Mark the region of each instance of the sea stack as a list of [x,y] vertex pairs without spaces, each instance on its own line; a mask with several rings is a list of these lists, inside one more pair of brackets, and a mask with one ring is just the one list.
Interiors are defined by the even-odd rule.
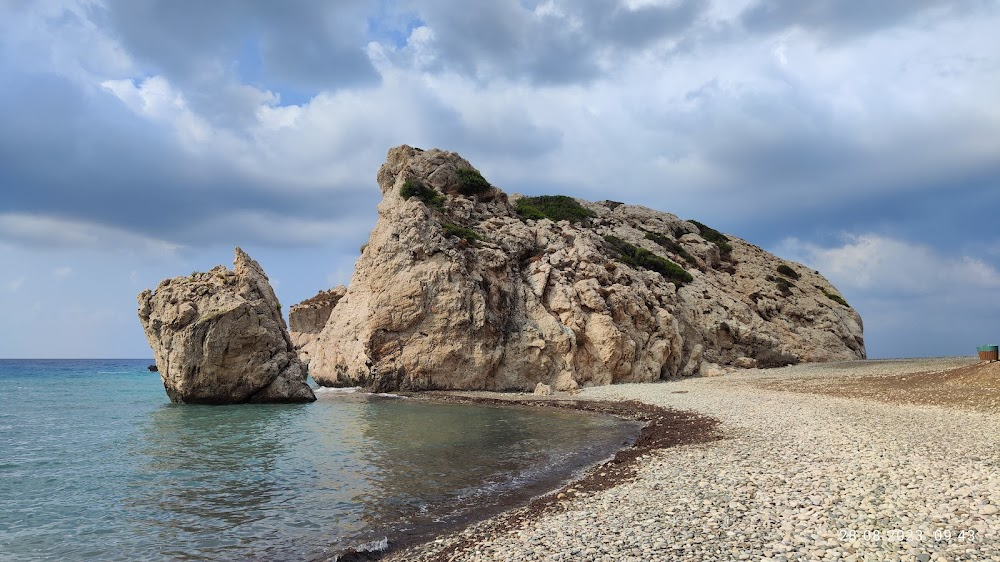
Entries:
[[138,297],[138,314],[148,341],[151,346],[166,393],[174,403],[221,404],[277,402],[309,402],[317,399],[306,381],[306,371],[295,352],[280,309],[280,305],[261,266],[237,246],[233,272],[220,265],[207,272],[163,280],[154,291],[145,290]]
[[406,145],[391,149],[376,178],[383,196],[376,225],[362,251],[347,291],[316,300],[333,306],[309,306],[308,331],[292,332],[314,379],[322,385],[363,385],[373,390],[468,389],[532,391],[541,382],[557,391],[621,382],[647,382],[679,376],[714,376],[738,368],[778,366],[798,362],[860,359],[865,357],[861,318],[819,272],[780,258],[734,236],[725,235],[701,223],[656,210],[610,201],[592,202],[560,196],[534,197],[509,196],[486,180],[472,164],[454,152],[417,149]]

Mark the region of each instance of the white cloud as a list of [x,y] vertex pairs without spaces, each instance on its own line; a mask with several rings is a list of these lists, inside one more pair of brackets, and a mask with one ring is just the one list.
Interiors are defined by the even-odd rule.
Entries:
[[129,79],[101,81],[101,86],[121,100],[128,108],[152,121],[167,124],[172,127],[185,148],[192,150],[219,140],[216,132],[207,120],[192,111],[185,100],[183,94],[175,90],[164,77],[154,76],[144,79],[137,84]]
[[779,253],[818,270],[847,292],[893,295],[930,295],[961,292],[967,290],[1000,290],[1000,270],[982,260],[969,256],[944,256],[927,246],[873,234],[845,235],[842,246],[825,247],[795,239],[787,239],[781,244]]
[[69,266],[62,266],[56,268],[52,270],[52,275],[57,278],[63,278],[67,277],[73,273],[73,268]]
[[23,276],[19,277],[9,281],[5,284],[5,288],[11,292],[16,292],[21,289],[27,279]]
[[88,89],[107,76],[122,76],[135,71],[135,64],[130,55],[111,35],[91,18],[100,3],[92,0],[50,0],[34,2],[0,2],[0,50],[14,49],[18,56],[11,59],[19,66],[30,71],[54,72]]
[[159,76],[153,76],[141,81],[138,85],[129,79],[113,80],[107,80],[101,83],[103,87],[115,95],[133,111],[151,118],[161,120],[169,120],[189,113],[182,95],[174,91],[166,80]]
[[11,213],[2,213],[0,217],[0,239],[21,245],[63,248],[71,248],[140,253],[148,255],[173,255],[181,246],[147,236],[100,224],[43,215]]
[[[219,76],[216,94],[246,113],[241,119],[220,121],[196,108],[190,100],[207,92],[185,91],[162,76],[133,79],[108,78],[101,85],[140,116],[171,128],[184,148],[221,168],[230,167],[285,189],[352,189],[373,174],[388,147],[404,143],[458,150],[479,166],[502,173],[495,180],[537,185],[573,185],[581,196],[613,186],[620,197],[672,209],[678,195],[691,206],[709,204],[724,196],[739,213],[832,204],[853,196],[913,191],[995,162],[991,149],[1000,120],[988,92],[996,74],[989,61],[964,55],[993,52],[997,42],[988,38],[997,19],[989,14],[928,28],[908,29],[830,46],[806,29],[792,27],[776,35],[744,36],[730,28],[742,10],[716,3],[685,31],[691,44],[681,53],[670,34],[618,59],[593,83],[540,86],[509,74],[464,75],[437,63],[450,53],[434,49],[437,31],[426,25],[412,29],[403,47],[372,41],[364,49],[382,78],[374,87],[321,91],[301,105],[282,106],[272,92]],[[536,6],[537,26],[562,4],[547,2]],[[940,80],[943,64],[954,76]],[[635,1],[632,9],[659,2]],[[762,192],[747,190],[746,185],[762,186]]]
[[870,233],[857,235],[845,235],[840,245],[820,245],[796,239],[786,239],[775,252],[786,258],[804,263],[828,277],[860,314],[864,321],[866,344],[871,358],[970,354],[972,346],[991,341],[995,336],[1000,304],[996,298],[1000,285],[1000,269],[977,257],[965,255],[948,255],[923,244]]
[[787,49],[787,44],[782,41],[772,51],[775,57],[782,66],[788,66]]
[[[0,133],[0,156],[17,167],[0,167],[4,211],[0,212],[0,250],[46,247],[161,254],[178,253],[177,242],[200,248],[245,243],[284,248],[327,243],[322,252],[352,256],[375,216],[375,174],[389,147],[404,143],[459,151],[504,190],[624,200],[750,230],[765,241],[795,233],[784,245],[833,279],[852,303],[870,304],[878,297],[903,307],[941,295],[956,298],[998,289],[997,268],[980,258],[948,255],[918,242],[863,233],[831,247],[804,240],[822,229],[900,229],[934,215],[924,241],[959,246],[978,239],[996,242],[985,208],[995,201],[1000,110],[993,94],[1000,86],[1000,11],[984,2],[978,10],[926,12],[922,4],[893,3],[888,18],[830,1],[806,9],[793,2],[763,3],[756,0],[623,0],[619,3],[505,0],[471,13],[461,2],[384,3],[368,14],[369,3],[330,3],[332,13],[307,2],[278,8],[262,2],[235,15],[218,3],[72,1],[0,2],[0,84],[0,105],[12,117]],[[778,18],[752,28],[742,14],[749,6],[780,6]],[[346,282],[352,258],[324,266],[316,281]],[[957,227],[960,215],[938,206],[980,206],[981,216]],[[80,278],[88,266],[62,259],[43,264],[29,279],[49,278],[53,263],[73,263]],[[1000,257],[1000,246],[984,247],[987,261]],[[653,11],[658,4],[691,12]],[[870,308],[865,321],[889,309]],[[297,276],[285,271],[286,287]]]

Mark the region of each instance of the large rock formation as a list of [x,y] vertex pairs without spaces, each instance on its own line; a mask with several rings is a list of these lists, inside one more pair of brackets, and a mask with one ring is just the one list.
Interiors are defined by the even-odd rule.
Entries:
[[452,389],[531,390],[540,382],[565,391],[583,385],[649,381],[678,376],[722,374],[723,368],[865,358],[861,319],[818,272],[774,256],[753,245],[667,213],[609,201],[593,203],[565,198],[542,199],[510,197],[484,181],[471,164],[454,153],[401,146],[391,150],[377,177],[384,198],[378,207],[379,218],[344,296],[310,320],[310,333],[292,331],[307,351],[310,373],[320,385],[365,385],[375,390],[448,388]]
[[306,382],[306,371],[294,351],[280,311],[280,305],[261,267],[239,248],[235,249],[234,272],[220,265],[207,272],[163,280],[153,292],[147,289],[138,296],[140,320],[153,352],[166,391],[172,402],[214,404],[257,402],[306,402],[315,400],[315,396]]

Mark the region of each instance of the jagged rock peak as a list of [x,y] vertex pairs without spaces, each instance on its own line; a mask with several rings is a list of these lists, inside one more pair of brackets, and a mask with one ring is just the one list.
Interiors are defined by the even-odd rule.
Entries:
[[306,372],[294,350],[280,310],[280,305],[261,266],[241,249],[236,247],[233,272],[220,265],[207,272],[163,280],[154,291],[145,290],[138,296],[139,318],[152,349],[166,391],[172,402],[216,404],[255,402],[304,402],[316,400],[306,381]]
[[865,357],[861,319],[822,275],[702,224],[652,209],[610,201],[595,203],[562,196],[532,197],[506,196],[457,153],[403,146],[391,149],[376,178],[384,197],[378,207],[379,218],[348,285],[317,331],[294,331],[316,382],[327,385],[363,384],[376,390],[450,388],[456,389],[531,390],[540,382],[561,391],[584,385],[650,381],[677,376],[722,374],[726,369]]
[[383,195],[394,189],[401,189],[407,181],[414,181],[444,194],[453,195],[475,195],[482,200],[491,200],[503,192],[484,181],[479,171],[457,153],[434,149],[426,150],[403,145],[389,150],[387,159],[378,172],[377,180]]

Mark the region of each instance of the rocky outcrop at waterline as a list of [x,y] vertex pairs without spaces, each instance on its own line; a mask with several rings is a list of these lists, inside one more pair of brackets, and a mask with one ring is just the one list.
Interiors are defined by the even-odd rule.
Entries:
[[824,277],[800,264],[785,261],[749,243],[664,212],[610,201],[595,203],[563,197],[511,197],[487,182],[470,163],[453,152],[394,147],[377,175],[383,198],[378,207],[379,218],[345,292],[308,321],[309,331],[292,330],[315,381],[325,385],[364,385],[375,390],[416,389],[532,390],[540,382],[563,392],[585,385],[653,381],[669,377],[720,374],[725,366],[768,366],[803,361],[847,360],[865,357],[861,319]]
[[240,249],[236,248],[233,272],[220,265],[207,272],[163,280],[154,291],[145,290],[138,297],[140,320],[153,352],[167,394],[172,402],[213,404],[260,402],[306,402],[315,400],[315,396],[306,382],[306,371],[294,350],[280,310],[280,305],[261,266]]

